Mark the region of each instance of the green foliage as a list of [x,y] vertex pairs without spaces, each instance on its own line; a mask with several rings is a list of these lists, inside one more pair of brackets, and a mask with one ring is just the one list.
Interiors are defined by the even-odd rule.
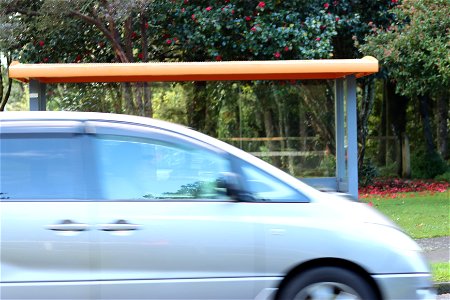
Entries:
[[427,179],[431,179],[447,171],[447,164],[436,151],[430,153],[426,151],[424,147],[420,147],[414,151],[411,157],[411,161],[412,177],[414,178]]
[[392,163],[391,163],[381,167],[378,167],[380,177],[389,177],[394,178],[398,176],[397,171],[397,164],[398,163],[394,162]]
[[379,176],[379,172],[377,168],[373,165],[371,161],[369,160],[370,161],[366,161],[358,171],[359,172],[358,177],[359,185],[364,187],[369,185],[373,183],[375,178]]
[[438,175],[435,177],[435,180],[442,181],[450,182],[450,170],[447,170],[445,173]]
[[433,279],[436,282],[450,282],[450,262],[444,262],[440,263],[434,263],[431,265],[432,269]]
[[324,9],[313,11],[305,9],[306,5],[304,1],[268,1],[264,2],[228,1],[211,5],[210,1],[177,1],[170,11],[170,23],[163,32],[164,42],[182,50],[184,60],[242,60],[277,59],[325,58],[330,56],[332,50],[331,39],[336,33],[336,22],[335,17]]
[[366,38],[366,44],[361,47],[361,52],[377,57],[388,70],[391,78],[396,80],[398,90],[401,94],[413,97],[420,95],[435,95],[450,88],[450,64],[449,45],[450,33],[448,29],[450,25],[448,14],[450,10],[450,2],[446,0],[410,0],[393,9],[392,13],[396,16],[395,21],[389,27],[373,27],[374,34]]
[[158,119],[166,120],[172,122],[180,124],[187,125],[186,108],[186,94],[184,88],[179,84],[174,84],[162,83],[160,84],[155,84],[153,87],[153,101],[154,117]]

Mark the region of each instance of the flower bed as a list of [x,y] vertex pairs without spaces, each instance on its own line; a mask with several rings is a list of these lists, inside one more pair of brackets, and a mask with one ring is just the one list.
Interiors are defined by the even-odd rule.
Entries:
[[386,178],[382,179],[378,179],[371,185],[359,188],[359,198],[395,198],[414,197],[414,194],[404,194],[407,193],[432,194],[446,192],[450,187],[450,183],[430,180],[407,180],[395,178]]

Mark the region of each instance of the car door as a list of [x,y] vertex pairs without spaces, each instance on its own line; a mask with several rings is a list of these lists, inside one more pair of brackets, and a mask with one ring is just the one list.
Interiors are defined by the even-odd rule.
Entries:
[[1,278],[0,289],[2,299],[84,299],[92,297],[91,285],[85,283],[92,279],[91,246],[94,232],[90,230],[93,220],[94,204],[86,200],[86,190],[84,173],[85,159],[83,155],[83,137],[80,126],[75,122],[56,122],[52,124],[41,122],[12,123],[8,124],[4,122],[1,127],[0,168],[0,221],[1,229],[0,262]]
[[96,150],[99,183],[103,190],[103,200],[99,204],[98,218],[99,240],[99,262],[102,276],[101,297],[105,299],[147,298],[170,299],[178,298],[207,299],[254,298],[258,251],[256,237],[251,204],[233,202],[217,184],[223,174],[232,171],[229,161],[223,153],[196,142],[159,130],[146,130],[132,126],[116,125],[114,130],[107,126],[97,124],[93,138]]

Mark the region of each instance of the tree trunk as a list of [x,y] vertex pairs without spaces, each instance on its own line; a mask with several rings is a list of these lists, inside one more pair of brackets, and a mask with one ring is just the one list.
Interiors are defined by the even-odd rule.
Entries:
[[200,131],[204,131],[205,127],[206,107],[206,81],[196,81],[193,85],[193,91],[191,96],[187,100],[188,123],[190,127]]
[[133,94],[132,87],[131,83],[127,82],[123,82],[125,83],[122,83],[122,94],[125,104],[125,112],[128,114],[135,114],[135,106],[133,98]]
[[442,95],[438,98],[437,110],[438,122],[438,144],[439,152],[444,159],[447,160],[450,158],[448,148],[448,133],[449,111],[449,96],[447,92],[446,94]]
[[[2,68],[1,63],[0,66],[0,111],[4,111],[4,110],[9,99],[12,87],[12,79],[8,77],[7,84],[6,92],[4,92]],[[12,60],[10,53],[6,54],[7,66],[6,70],[8,70]]]
[[359,120],[358,125],[358,136],[360,144],[360,151],[358,161],[358,165],[361,170],[364,163],[365,152],[366,146],[366,141],[369,129],[368,128],[368,120],[373,108],[374,101],[375,95],[375,85],[374,78],[370,77],[362,81],[363,93],[363,98],[359,112],[358,118]]
[[428,95],[424,95],[426,96],[419,96],[419,110],[421,117],[423,128],[423,134],[424,136],[426,149],[428,153],[432,153],[435,151],[435,147],[433,139],[431,123],[429,112],[429,105],[431,100]]
[[312,82],[304,83],[299,88],[300,93],[302,96],[300,101],[303,101],[303,105],[311,116],[313,122],[311,122],[315,132],[321,137],[321,140],[326,141],[326,145],[333,155],[335,155],[336,150],[334,118],[335,113],[334,110],[334,100],[332,96],[331,87],[322,83]]
[[[272,138],[276,136],[277,131],[276,126],[274,122],[273,113],[274,115],[272,104],[270,99],[271,91],[268,85],[257,85],[254,90],[257,97],[257,102],[258,100],[260,104],[258,109],[262,110],[265,132],[266,138]],[[267,145],[269,152],[274,152],[278,150],[276,144],[272,141],[268,139]],[[281,167],[281,162],[280,157],[276,156],[271,156],[271,163],[277,167]]]
[[392,127],[392,131],[396,139],[394,156],[397,163],[397,175],[402,176],[403,165],[402,164],[402,137],[405,136],[407,115],[406,113],[407,105],[408,107],[409,98],[396,93],[396,86],[395,82],[389,81],[387,83],[387,97],[388,105],[387,112],[388,122],[388,126]]
[[[142,8],[141,15],[141,22],[140,26],[141,38],[141,44],[143,60],[144,62],[148,62],[148,49],[147,26],[148,28],[147,20],[145,16],[145,12]],[[149,117],[153,117],[152,94],[151,86],[149,82],[144,82],[142,86],[143,90],[143,108],[144,114],[142,115]]]
[[387,162],[386,156],[387,152],[387,142],[386,138],[388,135],[386,115],[387,115],[387,83],[385,79],[383,82],[383,96],[381,110],[381,121],[379,125],[379,132],[378,134],[379,138],[378,142],[377,161],[379,166],[386,166]]

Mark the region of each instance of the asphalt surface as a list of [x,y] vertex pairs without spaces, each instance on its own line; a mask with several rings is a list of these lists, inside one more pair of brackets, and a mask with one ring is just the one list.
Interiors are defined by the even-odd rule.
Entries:
[[[450,262],[450,236],[442,237],[421,239],[415,240],[421,247],[424,251],[425,256],[430,263]],[[438,294],[437,300],[450,299],[450,282],[437,282],[435,284]]]
[[424,251],[426,257],[430,263],[445,262],[450,262],[450,236],[445,237],[429,238],[415,240],[421,247]]

